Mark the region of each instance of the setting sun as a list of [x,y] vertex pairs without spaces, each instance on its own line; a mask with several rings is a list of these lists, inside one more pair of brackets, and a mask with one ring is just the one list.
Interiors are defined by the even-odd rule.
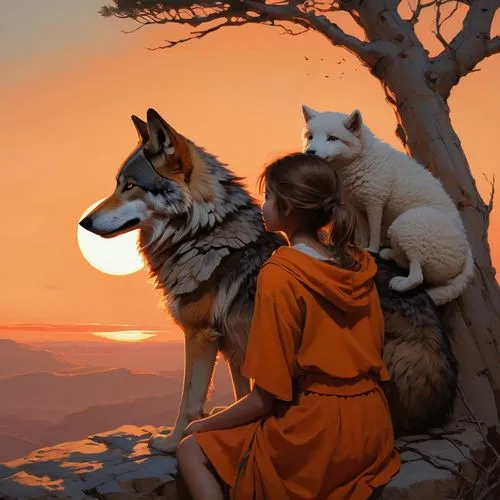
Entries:
[[94,335],[100,337],[121,342],[139,342],[150,338],[156,336],[153,334],[149,334],[144,331],[140,330],[125,330],[127,331],[115,332],[94,332]]
[[[111,239],[107,239],[94,234],[79,225],[77,227],[77,237],[80,250],[87,262],[96,269],[104,273],[112,275],[127,275],[135,273],[145,266],[137,249],[138,230],[123,234]],[[103,200],[99,200],[90,206],[81,216],[79,222],[98,205]]]

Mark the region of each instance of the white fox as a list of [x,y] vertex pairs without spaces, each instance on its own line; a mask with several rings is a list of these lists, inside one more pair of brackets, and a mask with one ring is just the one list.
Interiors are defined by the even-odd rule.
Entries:
[[[458,297],[474,276],[474,260],[463,223],[457,208],[439,180],[413,159],[379,140],[367,126],[363,124],[360,111],[356,110],[349,115],[335,112],[319,112],[302,105],[306,125],[303,130],[303,151],[325,158],[341,170],[346,193],[358,209],[366,214],[369,237],[368,250],[377,253],[384,259],[392,259],[401,266],[409,269],[409,275],[393,277],[389,285],[392,289],[402,292],[412,289],[424,282],[427,286],[427,292],[436,305],[442,305]],[[385,229],[391,248],[380,249],[381,238],[385,236]]]

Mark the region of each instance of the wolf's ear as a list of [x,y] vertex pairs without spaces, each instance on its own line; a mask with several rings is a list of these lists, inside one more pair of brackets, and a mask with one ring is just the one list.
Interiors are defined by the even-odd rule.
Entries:
[[360,111],[356,109],[348,116],[344,123],[346,128],[353,133],[358,133],[361,128],[362,123],[362,119]]
[[175,152],[173,146],[173,139],[169,134],[169,127],[165,120],[152,108],[147,109],[147,123],[149,139],[148,149],[155,153],[158,153],[163,150],[168,154],[172,154]]
[[147,121],[149,136],[149,145],[153,153],[159,153],[163,150],[165,157],[164,168],[169,172],[183,172],[187,182],[189,179],[193,168],[193,164],[190,153],[188,141],[171,126],[153,109],[149,108],[147,111]]
[[136,116],[132,114],[131,118],[138,134],[139,138],[140,139],[142,143],[144,143],[148,140],[149,136],[148,131],[148,124]]
[[307,106],[303,104],[302,106],[302,110],[304,118],[306,123],[313,117],[317,114],[318,114],[318,112]]

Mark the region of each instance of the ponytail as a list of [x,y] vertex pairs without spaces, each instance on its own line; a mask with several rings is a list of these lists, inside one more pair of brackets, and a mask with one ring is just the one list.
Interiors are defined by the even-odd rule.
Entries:
[[355,238],[356,222],[357,218],[355,210],[351,205],[341,202],[336,203],[331,202],[331,226],[328,241],[330,245],[334,250],[341,267],[351,270],[356,270],[359,266],[359,252],[355,244]]
[[[260,191],[265,186],[267,191],[274,194],[278,210],[285,206],[291,208],[298,220],[302,232],[316,236],[324,244],[328,245],[339,267],[350,270],[359,270],[362,252],[355,244],[355,235],[357,216],[355,209],[350,205],[342,202],[343,187],[340,172],[327,161],[317,156],[304,153],[294,153],[280,158],[266,166],[259,178]],[[328,225],[329,229],[328,235],[324,230]]]

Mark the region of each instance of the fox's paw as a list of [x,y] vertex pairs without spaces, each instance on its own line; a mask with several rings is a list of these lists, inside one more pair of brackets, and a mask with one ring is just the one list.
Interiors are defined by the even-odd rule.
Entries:
[[167,436],[161,433],[159,434],[152,435],[148,441],[148,446],[152,449],[165,453],[175,453],[178,444],[180,440],[175,438],[172,434]]
[[381,259],[386,260],[394,260],[394,252],[392,248],[384,248],[380,250],[379,255]]
[[403,292],[408,290],[412,288],[411,284],[408,279],[408,277],[400,276],[396,276],[391,279],[389,283],[389,287],[393,290],[399,292]]

